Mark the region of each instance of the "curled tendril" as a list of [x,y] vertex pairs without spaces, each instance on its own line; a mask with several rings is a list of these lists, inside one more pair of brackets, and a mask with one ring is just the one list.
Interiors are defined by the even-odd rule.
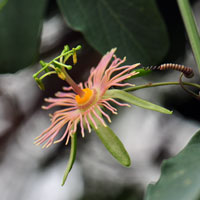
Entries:
[[198,100],[200,100],[200,91],[199,94],[194,93],[193,91],[185,87],[183,81],[182,82],[182,78],[184,74],[183,71],[180,76],[179,81],[180,85],[184,91],[185,91],[193,97],[197,99]]
[[40,63],[40,64],[42,68],[38,72],[33,75],[33,77],[41,90],[44,90],[45,88],[43,82],[42,84],[42,79],[52,74],[57,74],[60,79],[64,80],[66,79],[66,73],[65,69],[69,70],[73,69],[71,65],[67,65],[66,63],[69,58],[72,57],[74,66],[77,62],[77,54],[76,52],[81,49],[81,46],[79,45],[75,48],[70,49],[68,45],[65,45],[63,50],[60,55],[55,58],[48,63],[41,60]]

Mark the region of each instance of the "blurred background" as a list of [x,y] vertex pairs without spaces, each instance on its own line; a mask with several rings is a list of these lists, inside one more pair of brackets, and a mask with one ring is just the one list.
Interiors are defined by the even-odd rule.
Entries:
[[[198,102],[187,94],[178,86],[160,87],[142,90],[134,92],[135,95],[165,107],[173,111],[173,115],[165,115],[133,106],[129,108],[119,108],[118,116],[112,116],[112,122],[111,127],[121,140],[126,148],[132,160],[131,168],[126,168],[117,163],[107,151],[94,132],[87,134],[83,140],[79,134],[78,140],[77,159],[65,185],[61,187],[62,178],[70,154],[70,145],[66,146],[62,143],[54,145],[47,149],[43,149],[33,144],[34,138],[50,125],[49,112],[41,109],[45,97],[52,96],[66,84],[55,76],[48,77],[44,82],[46,90],[41,92],[31,75],[40,69],[39,60],[42,59],[47,62],[59,55],[66,43],[72,48],[79,44],[83,47],[78,54],[78,64],[71,69],[70,74],[76,82],[87,80],[91,66],[96,66],[102,55],[112,47],[108,45],[98,49],[95,44],[90,42],[84,31],[82,32],[73,27],[72,23],[64,17],[62,1],[47,1],[34,11],[29,4],[28,0],[26,4],[22,1],[8,1],[0,11],[0,49],[1,53],[0,60],[0,69],[2,73],[0,77],[0,188],[1,200],[9,200],[13,199],[20,200],[40,200],[44,199],[53,200],[88,200],[93,199],[102,200],[106,199],[127,200],[138,200],[142,199],[148,184],[158,180],[160,173],[160,165],[163,160],[177,154],[187,143],[194,133],[199,129],[200,109],[192,109]],[[196,74],[193,81],[197,80],[198,74],[197,69],[177,5],[175,1],[160,1],[154,2],[166,28],[168,47],[159,59],[153,59],[148,65],[170,62],[183,64],[192,67]],[[172,81],[178,81],[179,72],[155,72],[147,77],[131,79],[131,82],[137,85],[151,82]],[[193,9],[199,27],[200,25],[200,1],[192,1]],[[16,16],[23,14],[24,10],[28,10],[28,28],[23,28],[23,21],[18,20]],[[39,31],[33,34],[39,35],[35,39],[32,35],[35,29],[35,24],[29,19],[44,16],[39,21]],[[126,60],[136,60],[140,57],[133,58],[135,53],[129,52]],[[167,47],[161,43],[159,47],[161,51]],[[149,25],[141,34],[148,33]],[[147,60],[141,60],[142,64],[147,65]],[[138,6],[137,1],[128,1]],[[123,6],[116,5],[117,9],[123,9]],[[39,10],[43,10],[42,14],[38,14]],[[109,19],[105,18],[106,23],[109,23]],[[123,50],[119,50],[120,57]],[[158,34],[155,28],[154,35]],[[99,43],[103,42],[104,38]]]

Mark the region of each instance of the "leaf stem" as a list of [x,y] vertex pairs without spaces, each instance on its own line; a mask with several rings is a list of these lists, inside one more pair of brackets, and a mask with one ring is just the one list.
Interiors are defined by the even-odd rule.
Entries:
[[196,23],[188,0],[177,0],[178,5],[184,22],[185,26],[190,42],[196,61],[199,70],[200,72],[200,38]]
[[[147,88],[160,86],[173,85],[180,85],[180,83],[178,82],[162,82],[160,83],[150,83],[137,86],[133,86],[128,88],[125,88],[124,91],[135,91],[141,89]],[[182,82],[184,86],[185,85],[192,86],[200,89],[200,85],[198,84],[186,82]]]

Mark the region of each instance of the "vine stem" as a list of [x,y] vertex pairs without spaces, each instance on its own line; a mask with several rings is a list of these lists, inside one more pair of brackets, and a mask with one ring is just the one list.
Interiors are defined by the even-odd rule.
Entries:
[[189,3],[189,0],[177,0],[178,5],[184,22],[185,26],[190,42],[194,55],[199,71],[200,73],[200,37],[195,20],[193,15],[192,10]]
[[[129,88],[125,88],[124,91],[135,91],[141,89],[147,88],[160,86],[175,85],[180,85],[180,82],[163,82],[159,83],[150,83],[142,85],[130,87]],[[200,85],[198,84],[186,82],[182,82],[183,85],[186,85],[195,87],[199,89],[200,89]]]

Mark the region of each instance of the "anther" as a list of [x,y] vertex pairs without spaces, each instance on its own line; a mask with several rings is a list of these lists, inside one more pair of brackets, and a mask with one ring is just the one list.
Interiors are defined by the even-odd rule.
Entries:
[[35,80],[38,86],[41,90],[45,90],[44,84],[42,82],[38,77],[34,77]]
[[73,64],[76,64],[77,62],[77,56],[75,48],[71,49],[73,50]]

